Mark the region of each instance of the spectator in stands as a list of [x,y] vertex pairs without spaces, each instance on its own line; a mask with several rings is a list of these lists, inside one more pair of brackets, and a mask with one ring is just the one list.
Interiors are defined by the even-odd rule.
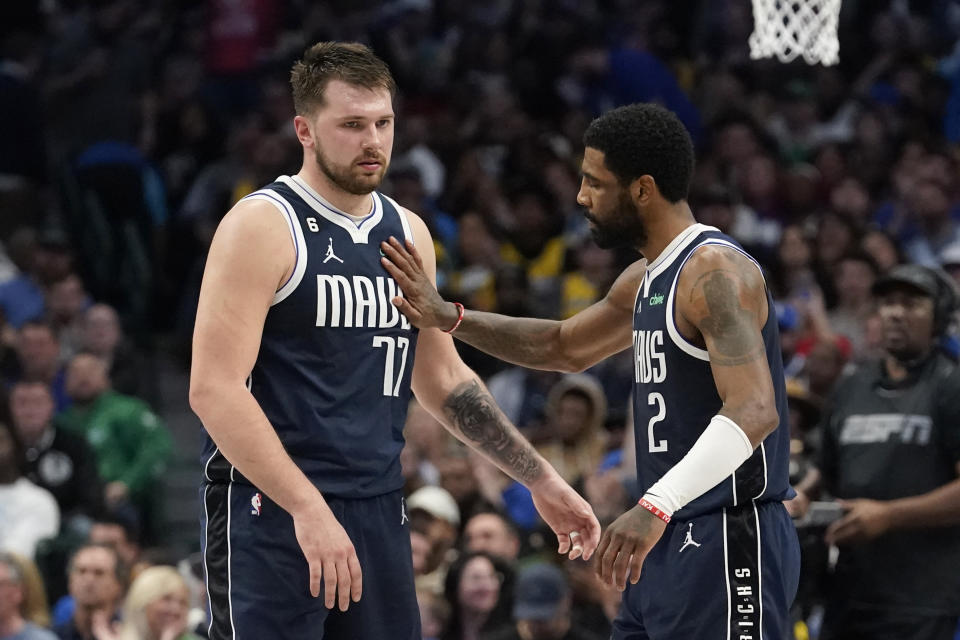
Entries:
[[97,303],[88,308],[83,317],[81,335],[81,350],[97,355],[108,363],[110,379],[115,390],[123,394],[142,397],[146,391],[142,359],[130,341],[124,336],[118,315],[114,308],[107,304]]
[[[600,465],[591,473],[584,477],[584,494],[602,526],[611,523],[626,510],[632,507],[632,503],[639,497],[631,497],[631,491],[635,491],[636,477],[635,462],[627,463],[621,449],[608,454]],[[625,434],[629,440],[629,446],[633,447],[634,438],[632,420],[629,429]]]
[[[956,294],[944,276],[919,265],[900,265],[877,281],[873,290],[878,299],[886,355],[878,366],[865,365],[841,383],[825,413],[819,469],[827,490],[840,499],[845,515],[827,528],[826,541],[841,548],[829,597],[821,640],[852,640],[907,637],[919,640],[952,638],[960,612],[960,366],[937,348],[949,315],[957,306]],[[819,489],[815,476],[798,489],[809,495]]]
[[[535,429],[543,424],[548,392],[560,378],[560,373],[534,370],[513,366],[492,376],[487,383],[490,392],[507,417],[527,434],[527,429]],[[499,306],[496,312],[503,312]]]
[[507,562],[512,563],[516,561],[520,552],[520,539],[515,525],[503,514],[493,510],[476,513],[466,521],[463,532],[463,547],[468,552],[484,551]]
[[[489,488],[483,486],[477,473],[479,466],[487,460],[479,455],[475,454],[459,442],[446,437],[445,439],[448,444],[445,456],[438,459],[435,466],[439,477],[438,485],[451,494],[456,503],[461,514],[472,513],[489,498],[485,492]],[[490,463],[492,468],[497,468]]]
[[98,635],[97,640],[201,640],[198,636],[188,630],[189,593],[186,581],[172,566],[153,566],[140,573],[131,585],[123,607],[123,619],[122,630],[116,635]]
[[10,383],[22,380],[43,382],[48,385],[52,392],[57,413],[66,409],[71,402],[66,389],[66,373],[59,360],[60,348],[57,336],[52,326],[45,322],[32,320],[24,323],[18,334],[16,347],[17,355],[17,370],[9,381]]
[[139,567],[141,559],[140,531],[137,523],[131,519],[119,514],[104,513],[95,518],[90,527],[88,542],[92,544],[103,544],[111,546],[116,550],[125,567],[135,573]]
[[423,640],[439,640],[444,632],[450,616],[450,605],[444,600],[442,596],[432,591],[417,588],[417,598],[421,621],[421,635]]
[[604,583],[589,564],[568,562],[564,566],[572,598],[572,617],[574,626],[603,632],[607,638],[612,628],[612,623],[620,611],[622,593],[612,585]]
[[68,570],[69,593],[76,603],[73,615],[69,621],[55,629],[60,640],[84,640],[96,638],[112,630],[118,618],[118,608],[124,595],[127,579],[127,569],[114,548],[108,545],[88,543],[76,550],[70,560]]
[[8,322],[7,317],[2,307],[0,307],[0,377],[6,377],[8,373],[12,373],[16,365],[16,353],[15,349],[17,338],[17,330]]
[[22,453],[14,433],[8,425],[0,420],[0,550],[12,551],[29,558],[33,558],[37,544],[40,540],[57,535],[60,523],[60,516],[56,501],[48,491],[39,487],[22,475]]
[[565,480],[573,485],[580,483],[598,467],[606,448],[606,435],[603,429],[607,411],[606,399],[600,385],[592,376],[585,374],[569,374],[562,377],[551,389],[547,399],[546,410],[547,421],[541,435],[545,441],[537,447],[540,452],[557,470]]
[[905,243],[905,252],[910,261],[932,267],[938,266],[938,255],[949,245],[960,241],[960,226],[951,215],[951,200],[945,189],[934,180],[922,180],[910,190],[908,204],[918,224],[920,233]]
[[815,342],[810,346],[802,370],[802,379],[805,383],[808,391],[814,395],[821,398],[829,397],[832,393],[837,382],[840,378],[850,357],[850,347],[845,338],[838,336],[831,340],[822,339]]
[[58,417],[58,425],[71,432],[84,436],[95,451],[100,475],[106,484],[104,498],[109,508],[131,501],[142,508],[148,506],[151,484],[162,473],[171,451],[170,435],[158,418],[143,401],[117,393],[111,389],[106,364],[102,358],[91,354],[79,354],[71,362],[68,369],[67,389],[76,406]]
[[618,273],[615,263],[615,253],[601,249],[591,240],[583,239],[578,246],[571,247],[576,268],[562,277],[560,317],[568,318],[585,309],[598,300],[606,293]]
[[[138,524],[129,517],[122,514],[105,512],[98,515],[90,525],[86,544],[111,546],[117,553],[123,565],[132,575],[136,575],[141,563],[140,533]],[[54,606],[54,620],[57,624],[61,624],[72,618],[75,608],[75,601],[70,594],[63,596]]]
[[509,241],[501,247],[501,258],[505,263],[525,270],[529,287],[528,298],[532,313],[554,317],[559,309],[560,277],[562,273],[566,249],[563,237],[557,234],[560,230],[555,217],[550,214],[558,208],[550,192],[540,185],[525,184],[510,193],[509,200],[512,226],[506,229]]
[[601,640],[608,637],[597,630],[592,632],[573,626],[571,615],[571,592],[563,572],[557,567],[546,564],[532,564],[521,569],[517,577],[513,608],[514,625],[489,636],[490,640]]
[[80,350],[82,342],[81,330],[83,313],[90,304],[90,299],[86,292],[82,279],[75,273],[71,273],[64,278],[54,283],[49,287],[46,297],[47,315],[58,336],[61,349],[60,357],[62,361],[67,361]]
[[461,556],[450,568],[445,581],[444,594],[451,607],[451,617],[442,640],[477,640],[485,634],[500,629],[509,624],[513,590],[513,570],[511,566],[499,559],[484,552],[472,552]]
[[22,581],[23,596],[20,607],[20,613],[24,620],[44,629],[51,628],[51,617],[46,594],[44,581],[35,563],[29,559],[11,552],[8,556],[17,564]]
[[35,230],[28,228],[21,228],[14,233],[9,243],[11,259],[21,269],[18,274],[0,283],[0,307],[14,328],[19,328],[25,321],[39,318],[43,314],[45,306],[43,287],[39,277],[38,266],[38,255],[39,251]]
[[16,354],[14,347],[16,340],[16,331],[7,323],[2,308],[0,308],[0,416],[8,415],[8,401],[7,386],[10,380],[14,378],[17,366],[16,361]]
[[904,262],[902,252],[894,237],[880,229],[871,229],[865,233],[861,240],[860,245],[861,250],[871,256],[880,273],[884,273],[895,266]]
[[416,475],[418,479],[418,489],[421,484],[439,484],[439,473],[435,464],[444,457],[452,438],[440,422],[420,405],[416,400],[412,399],[408,408],[406,422],[404,428],[404,438],[407,446],[414,448],[417,452],[419,460]]
[[873,301],[869,290],[879,273],[878,267],[870,255],[864,252],[850,252],[838,261],[834,274],[834,284],[837,296],[837,304],[828,314],[830,326],[834,332],[846,336],[851,344],[854,358],[861,356],[865,350],[865,330],[867,318],[873,313]]
[[56,640],[56,636],[50,632],[45,630],[26,620],[20,611],[25,597],[25,577],[21,574],[19,565],[10,553],[0,552],[0,640]]
[[53,424],[54,404],[49,388],[43,382],[19,382],[13,386],[10,395],[10,412],[14,429],[23,447],[27,477],[33,482],[52,493],[56,499],[65,522],[75,515],[91,517],[101,509],[103,500],[102,485],[97,470],[94,453],[84,438],[57,427]]
[[419,538],[416,542],[417,564],[421,564],[417,581],[417,586],[439,591],[450,561],[450,553],[456,542],[461,521],[459,508],[450,493],[440,487],[426,486],[420,488],[408,497],[405,502],[405,511],[410,520],[412,534]]

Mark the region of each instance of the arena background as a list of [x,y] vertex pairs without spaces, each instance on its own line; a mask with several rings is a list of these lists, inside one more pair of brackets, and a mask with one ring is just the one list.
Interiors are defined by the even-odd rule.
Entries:
[[[197,568],[200,425],[187,403],[191,330],[206,248],[219,219],[241,196],[299,167],[301,150],[294,134],[288,80],[290,65],[310,43],[331,39],[366,42],[389,63],[400,87],[393,162],[382,190],[425,218],[436,240],[440,289],[471,308],[563,318],[597,300],[633,254],[601,252],[592,243],[576,201],[582,132],[591,118],[616,105],[655,100],[677,113],[693,135],[699,157],[690,202],[698,220],[727,230],[762,261],[777,300],[792,400],[805,421],[794,470],[800,475],[816,442],[816,414],[842,370],[877,356],[879,337],[868,289],[876,276],[900,261],[940,266],[960,278],[960,1],[844,0],[839,22],[840,64],[829,66],[751,60],[747,43],[754,26],[750,0],[496,0],[401,0],[371,3],[294,0],[45,0],[5,3],[0,14],[0,356],[2,422],[9,388],[51,350],[41,334],[34,352],[24,349],[24,322],[42,317],[57,334],[51,382],[59,411],[69,405],[61,376],[77,353],[93,350],[108,360],[115,389],[140,400],[135,421],[154,415],[169,436],[151,439],[142,489],[110,502],[139,526],[147,560]],[[620,457],[632,367],[628,353],[573,379],[512,368],[457,345],[525,433],[564,463],[606,523],[630,501],[629,467]],[[447,436],[416,410],[404,468],[411,492],[426,483],[445,486],[464,510],[503,480],[470,457],[449,454]],[[558,398],[566,387],[578,387],[594,413],[581,433],[601,443],[602,464],[584,468],[557,442]],[[64,595],[63,562],[94,514],[63,516],[61,535],[36,547],[51,599]],[[511,513],[529,555],[540,552],[544,535],[522,504]],[[806,582],[796,616],[815,631],[819,586]],[[124,337],[112,345],[109,337],[114,309]]]

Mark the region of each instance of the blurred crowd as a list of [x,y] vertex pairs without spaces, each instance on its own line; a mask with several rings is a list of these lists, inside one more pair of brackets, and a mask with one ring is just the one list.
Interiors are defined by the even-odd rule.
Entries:
[[[49,0],[4,4],[0,14],[0,573],[0,638],[71,638],[172,640],[206,635],[201,558],[170,553],[163,515],[164,472],[175,445],[161,417],[171,399],[159,395],[155,361],[167,357],[185,368],[206,248],[221,216],[241,197],[299,167],[301,152],[293,127],[288,68],[309,44],[325,39],[366,41],[389,63],[398,82],[396,142],[384,192],[424,217],[436,241],[440,290],[469,308],[565,319],[600,299],[633,253],[598,250],[576,203],[582,131],[592,118],[614,105],[655,100],[676,112],[694,137],[698,156],[690,202],[697,219],[733,235],[762,263],[775,298],[791,402],[795,483],[804,478],[818,449],[821,411],[842,375],[883,355],[880,323],[871,289],[877,278],[901,262],[938,267],[960,281],[960,1],[844,0],[840,20],[840,65],[827,67],[750,60],[747,39],[754,25],[749,0],[494,0],[400,0],[361,4],[340,0]],[[561,563],[525,489],[459,445],[415,402],[409,412],[403,463],[424,638],[606,638],[620,599],[581,562]],[[590,502],[605,525],[637,499],[629,402],[633,364],[626,352],[582,374],[564,375],[513,368],[459,344],[464,359],[482,375],[507,415]],[[802,586],[797,608],[797,638],[816,637],[820,566]],[[956,357],[960,350],[948,331],[941,346]],[[826,547],[810,556],[830,563]]]

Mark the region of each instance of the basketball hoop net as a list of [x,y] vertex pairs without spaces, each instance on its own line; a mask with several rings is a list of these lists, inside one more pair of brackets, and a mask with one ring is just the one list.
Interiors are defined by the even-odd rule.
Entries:
[[752,59],[776,57],[782,62],[788,63],[800,56],[809,64],[833,65],[838,62],[839,43],[837,33],[841,0],[752,0],[755,28],[749,39],[750,50]]

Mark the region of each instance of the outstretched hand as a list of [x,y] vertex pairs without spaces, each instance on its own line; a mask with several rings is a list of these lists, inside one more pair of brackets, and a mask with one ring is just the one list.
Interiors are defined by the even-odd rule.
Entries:
[[589,504],[561,478],[557,475],[546,480],[539,486],[531,487],[531,492],[534,503],[541,517],[558,537],[558,553],[567,554],[570,559],[582,558],[589,561],[600,539],[600,525]]
[[393,298],[392,302],[407,318],[413,325],[421,329],[435,327],[447,329],[454,325],[458,317],[458,310],[454,304],[443,300],[433,283],[424,271],[422,260],[413,243],[407,239],[403,245],[392,235],[388,242],[381,242],[381,249],[384,256],[380,259],[384,267],[399,285],[404,295]]
[[640,577],[642,565],[646,556],[661,537],[667,524],[641,506],[635,506],[615,520],[605,531],[597,549],[596,572],[604,583],[614,585],[621,591],[625,590],[628,576],[631,584],[636,584]]

